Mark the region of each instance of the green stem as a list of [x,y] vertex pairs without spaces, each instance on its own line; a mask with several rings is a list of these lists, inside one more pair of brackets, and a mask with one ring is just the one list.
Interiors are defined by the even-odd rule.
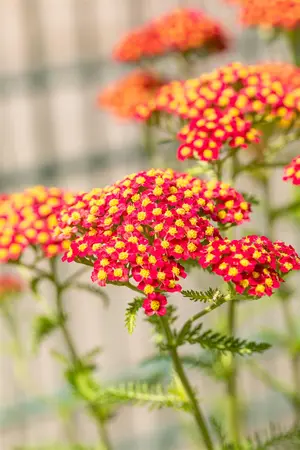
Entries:
[[[90,413],[95,419],[101,441],[104,446],[105,450],[112,450],[112,448],[106,427],[106,421],[103,417],[101,411],[97,405],[94,405],[92,401],[87,401],[87,408]],[[53,279],[53,283],[55,287],[56,293],[56,305],[58,316],[62,318],[66,316],[64,309],[63,302],[64,284],[61,284],[59,280],[56,266],[57,262],[55,258],[50,259],[50,264],[52,271]],[[66,345],[67,347],[72,364],[75,367],[80,367],[83,365],[81,359],[77,353],[76,348],[70,333],[67,327],[65,320],[61,320],[59,325]]]
[[300,67],[300,27],[297,27],[293,29],[285,32],[291,52],[292,57],[293,61],[296,66]]
[[198,403],[196,396],[184,370],[183,366],[176,349],[174,345],[174,337],[167,318],[163,316],[159,318],[169,347],[169,352],[176,372],[184,388],[191,405],[193,415],[207,450],[213,450],[214,448],[212,440],[203,414]]
[[[237,369],[235,361],[233,355],[231,361],[229,372],[227,385],[227,389],[229,404],[229,424],[230,436],[235,446],[239,447],[240,435],[240,431],[239,408],[238,403],[237,380]],[[228,301],[228,332],[230,336],[234,336],[235,332],[236,324],[236,305],[234,301]]]
[[156,162],[156,145],[154,137],[154,131],[152,126],[147,122],[146,121],[144,125],[143,123],[143,147],[145,152],[148,159],[149,164],[155,166]]

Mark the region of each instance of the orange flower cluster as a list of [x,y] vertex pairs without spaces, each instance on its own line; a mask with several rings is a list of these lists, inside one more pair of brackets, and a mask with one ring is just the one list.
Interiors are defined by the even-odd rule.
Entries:
[[291,162],[291,163],[286,166],[284,170],[284,175],[283,179],[286,181],[287,180],[291,180],[292,184],[296,185],[300,185],[300,156],[296,156]]
[[22,291],[24,287],[22,282],[19,277],[16,276],[11,274],[5,273],[0,275],[0,298],[3,299],[14,294],[19,294],[17,293],[23,292]]
[[110,187],[78,196],[73,206],[62,211],[57,231],[57,235],[62,239],[71,239],[71,244],[63,259],[69,261],[82,261],[94,266],[92,279],[103,286],[108,282],[126,282],[133,280],[139,289],[149,297],[145,305],[149,310],[149,304],[157,305],[157,311],[161,311],[157,300],[151,294],[163,292],[172,292],[182,289],[178,279],[187,277],[185,271],[180,261],[197,258],[201,246],[219,236],[219,231],[211,221],[221,224],[237,224],[249,219],[250,206],[240,194],[226,184],[215,181],[206,182],[182,173],[177,173],[171,170],[152,169],[148,171],[130,175]]
[[158,18],[126,35],[116,47],[113,54],[116,60],[124,62],[130,62],[137,61],[143,58],[151,58],[171,52],[184,52],[198,50],[203,50],[208,53],[223,51],[227,46],[227,39],[220,25],[206,15],[201,11],[192,9],[178,8],[170,13]]
[[237,240],[228,240],[230,239],[218,240],[209,244],[201,249],[200,265],[223,277],[226,282],[233,282],[238,293],[246,293],[250,296],[260,297],[266,295],[272,295],[274,289],[278,288],[283,280],[282,275],[294,270],[300,270],[300,259],[293,247],[279,241],[272,242],[264,236],[260,237],[253,235]]
[[229,0],[232,2],[241,5],[241,20],[244,25],[249,26],[257,26],[265,28],[269,28],[273,27],[290,30],[299,26],[300,22],[300,4],[298,0],[274,0],[270,1],[266,0]]
[[68,243],[54,237],[53,232],[57,224],[57,214],[60,212],[61,208],[71,201],[72,195],[64,192],[57,188],[48,188],[40,186],[27,189],[21,193],[14,193],[7,196],[3,196],[0,200],[0,262],[5,262],[19,259],[26,248],[30,246],[39,246],[46,257],[51,257],[58,254],[68,247]]
[[278,122],[280,127],[293,125],[300,110],[300,89],[293,90],[293,86],[286,82],[281,77],[271,73],[262,66],[245,66],[239,63],[233,63],[197,78],[184,81],[174,81],[162,87],[158,92],[154,101],[137,108],[138,118],[146,120],[155,111],[176,115],[190,122],[179,132],[178,136],[182,143],[178,153],[179,159],[194,158],[208,161],[219,158],[220,150],[227,144],[234,148],[246,147],[251,143],[259,141],[259,133],[255,126],[265,123]]
[[163,85],[163,81],[153,74],[149,72],[140,70],[137,70],[132,72],[124,78],[117,82],[113,85],[103,90],[98,99],[99,105],[113,113],[116,117],[127,119],[135,118],[139,106],[151,101],[154,97],[158,89]]

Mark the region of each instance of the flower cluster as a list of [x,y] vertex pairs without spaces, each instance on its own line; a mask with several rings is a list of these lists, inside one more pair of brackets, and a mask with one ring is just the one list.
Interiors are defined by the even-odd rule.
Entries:
[[300,4],[298,0],[274,0],[270,1],[266,0],[229,0],[240,5],[241,5],[241,22],[247,26],[257,26],[268,29],[274,27],[281,29],[291,30],[299,26],[300,22]]
[[18,294],[22,291],[24,287],[22,282],[19,277],[16,276],[11,274],[5,273],[0,275],[0,299],[5,299],[5,298],[14,294]]
[[277,122],[280,127],[289,127],[294,124],[300,110],[300,89],[294,89],[289,80],[269,71],[262,66],[245,66],[239,63],[233,63],[195,79],[191,79],[184,81],[174,81],[162,87],[158,92],[154,101],[147,105],[140,106],[137,110],[139,118],[145,120],[155,111],[176,115],[189,121],[179,133],[178,137],[183,142],[178,155],[180,159],[195,158],[206,160],[218,159],[221,147],[227,144],[234,148],[246,147],[251,143],[259,141],[259,131],[255,128],[257,124]]
[[39,246],[46,257],[51,257],[61,252],[67,248],[68,243],[54,237],[53,232],[57,224],[57,215],[65,204],[71,202],[72,195],[64,192],[57,188],[48,188],[41,186],[37,186],[32,188],[27,189],[21,193],[15,193],[6,196],[2,196],[0,200],[0,262],[6,262],[10,260],[17,260],[28,246]]
[[271,296],[274,289],[278,288],[283,280],[282,275],[294,270],[300,270],[300,259],[293,247],[278,241],[272,242],[264,236],[260,237],[253,235],[237,240],[232,240],[227,239],[215,241],[210,243],[201,249],[202,253],[199,260],[201,266],[205,268],[210,268],[211,271],[223,277],[225,281],[234,283],[237,292],[259,297],[266,295]]
[[99,105],[108,110],[118,117],[128,119],[135,117],[137,108],[153,99],[157,91],[163,84],[162,80],[150,72],[140,70],[136,70],[125,77],[113,85],[103,90],[98,99]]
[[284,171],[284,175],[283,179],[286,181],[287,180],[291,180],[292,184],[296,185],[300,185],[300,156],[296,156],[285,168]]
[[205,15],[202,11],[184,8],[178,8],[170,13],[158,18],[131,32],[124,37],[114,50],[114,58],[119,61],[126,62],[130,62],[137,61],[143,58],[151,58],[171,52],[184,52],[202,49],[208,53],[216,52],[224,50],[227,46],[227,39],[220,25],[210,18]]
[[300,68],[292,64],[281,62],[269,62],[265,63],[261,63],[256,67],[263,72],[269,73],[274,76],[278,79],[286,86],[290,86],[291,89],[300,87]]
[[148,300],[144,305],[147,312],[156,311],[164,312],[162,300],[159,294],[181,290],[179,279],[187,277],[181,261],[191,259],[197,259],[202,245],[220,237],[218,229],[211,221],[221,224],[238,224],[249,219],[250,206],[239,193],[224,183],[213,181],[206,182],[181,173],[177,173],[171,170],[152,169],[131,175],[107,188],[78,196],[73,206],[63,211],[60,218],[57,233],[62,239],[71,239],[71,244],[63,259],[69,261],[80,261],[93,265],[92,280],[102,285],[111,282],[127,283],[133,279],[137,288],[146,294]]

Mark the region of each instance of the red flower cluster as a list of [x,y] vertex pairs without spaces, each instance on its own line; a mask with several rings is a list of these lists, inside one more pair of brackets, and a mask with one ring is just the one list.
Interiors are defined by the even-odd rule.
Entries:
[[208,219],[223,224],[237,224],[249,219],[250,206],[240,194],[226,184],[215,181],[206,182],[181,173],[165,170],[153,169],[131,175],[104,190],[94,191],[77,197],[73,206],[63,211],[59,220],[58,235],[63,239],[72,239],[69,251],[65,255],[63,259],[69,261],[83,260],[93,265],[92,280],[104,285],[108,282],[127,282],[133,279],[138,288],[146,294],[148,299],[144,306],[148,315],[149,309],[163,313],[164,304],[157,294],[182,290],[178,279],[186,277],[186,273],[180,261],[190,259],[197,259],[202,245],[219,237],[219,231]]
[[14,294],[19,294],[17,293],[23,292],[22,291],[24,287],[22,282],[19,277],[9,274],[5,273],[0,275],[0,298],[3,299]]
[[239,63],[233,63],[197,78],[184,81],[174,81],[162,87],[158,92],[154,101],[147,105],[137,108],[137,118],[146,120],[153,111],[159,111],[169,114],[174,114],[190,122],[177,134],[182,142],[178,155],[179,159],[194,158],[205,160],[218,159],[221,147],[227,144],[234,148],[246,147],[251,143],[259,141],[259,133],[256,128],[256,124],[278,122],[279,126],[289,126],[293,124],[300,110],[300,90],[295,89],[288,81],[283,82],[283,77],[278,76],[274,73],[264,70],[264,66],[245,66]]
[[114,51],[114,58],[119,61],[126,62],[130,62],[137,61],[143,58],[151,58],[171,52],[186,52],[200,49],[210,53],[222,51],[227,47],[227,39],[220,25],[210,18],[205,15],[202,11],[192,9],[178,8],[172,12],[158,18],[126,35],[117,46]]
[[128,75],[124,78],[113,85],[105,89],[100,95],[98,101],[100,106],[107,109],[118,117],[128,119],[135,117],[137,108],[153,99],[157,91],[164,83],[158,77],[151,73],[146,71],[136,70]]
[[270,1],[266,0],[229,0],[240,5],[241,5],[241,22],[247,26],[257,26],[265,28],[269,28],[273,27],[290,30],[299,26],[300,22],[300,4],[298,0],[274,0]]
[[284,174],[283,178],[286,182],[286,180],[291,180],[292,184],[296,185],[300,185],[300,156],[296,156],[291,162],[291,163],[286,166],[284,170]]
[[54,237],[53,232],[57,224],[57,215],[60,211],[72,198],[71,194],[64,192],[57,188],[48,188],[41,186],[30,188],[21,193],[14,193],[7,196],[3,196],[0,200],[0,262],[6,262],[10,260],[17,260],[28,246],[40,246],[46,257],[51,257],[61,252],[68,247],[68,243]]
[[283,280],[282,275],[294,270],[300,270],[300,258],[292,247],[278,241],[272,242],[264,236],[260,237],[253,235],[237,240],[231,240],[227,239],[215,241],[210,243],[205,247],[201,249],[202,253],[199,261],[201,266],[205,268],[209,268],[215,273],[223,277],[226,282],[233,282],[238,293],[246,293],[250,296],[257,296],[272,295],[274,289],[278,288]]
[[257,68],[263,72],[269,73],[273,76],[280,80],[285,86],[288,85],[291,89],[300,87],[300,68],[292,64],[280,62],[270,62],[266,63],[258,64]]

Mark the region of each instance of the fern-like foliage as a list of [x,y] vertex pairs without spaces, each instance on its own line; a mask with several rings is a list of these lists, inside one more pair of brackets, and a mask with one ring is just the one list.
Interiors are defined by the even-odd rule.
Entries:
[[266,433],[263,433],[263,437],[257,434],[255,436],[253,439],[248,439],[247,443],[250,447],[246,447],[246,450],[292,450],[300,449],[300,427],[294,427],[288,430],[284,430],[277,425],[272,425]]
[[225,300],[224,295],[221,293],[219,289],[214,289],[210,288],[206,291],[184,290],[180,292],[183,296],[195,302],[198,301],[206,303],[209,303],[207,302],[222,304]]
[[177,410],[181,410],[190,411],[190,405],[179,393],[175,393],[174,390],[168,390],[159,384],[155,385],[149,385],[146,383],[130,383],[122,384],[116,386],[108,387],[102,390],[98,399],[101,403],[105,401],[105,404],[112,403],[131,403],[135,405],[146,406],[152,409],[158,409],[168,407]]
[[142,306],[143,302],[144,299],[140,297],[136,297],[133,301],[129,303],[125,313],[125,324],[127,329],[130,334],[132,334],[135,328],[136,324],[136,320],[137,314],[139,310]]
[[202,331],[202,323],[192,327],[192,322],[187,322],[176,336],[177,338],[176,343],[177,347],[186,343],[193,344],[198,344],[205,349],[216,350],[222,352],[228,352],[241,355],[250,355],[253,353],[261,353],[270,348],[270,344],[262,342],[247,341],[246,339],[242,339],[232,336],[225,335],[211,330]]

